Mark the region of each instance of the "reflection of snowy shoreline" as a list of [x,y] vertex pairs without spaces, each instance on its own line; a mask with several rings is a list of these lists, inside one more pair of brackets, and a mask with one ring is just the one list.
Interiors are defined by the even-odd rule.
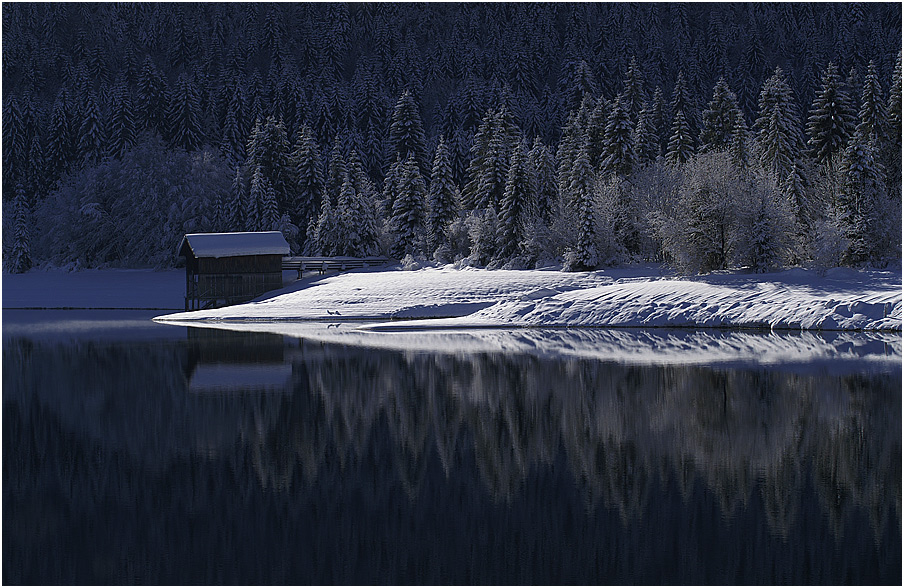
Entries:
[[374,332],[353,323],[271,322],[205,322],[166,322],[172,326],[202,327],[229,331],[269,333],[337,344],[412,352],[460,355],[474,353],[507,353],[546,357],[572,357],[641,365],[676,365],[765,366],[806,372],[853,373],[865,371],[901,372],[902,339],[900,334],[856,332],[801,333],[725,330],[542,328],[505,329],[501,328],[429,330],[404,330],[396,332]]

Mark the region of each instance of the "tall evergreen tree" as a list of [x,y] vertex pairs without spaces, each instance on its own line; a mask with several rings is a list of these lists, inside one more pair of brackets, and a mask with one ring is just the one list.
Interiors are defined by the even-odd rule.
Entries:
[[790,174],[793,166],[800,158],[803,146],[798,122],[799,116],[790,87],[781,68],[776,68],[775,72],[765,83],[759,96],[759,114],[754,125],[759,160],[764,169],[773,174],[776,181],[780,182]]
[[377,254],[379,234],[372,204],[367,194],[356,189],[355,181],[346,175],[341,188],[337,206],[341,231],[344,236],[344,248],[343,255],[358,257],[364,257]]
[[225,222],[227,230],[231,232],[239,232],[247,230],[245,219],[246,211],[245,183],[241,168],[237,167],[230,192],[230,197],[227,205]]
[[638,121],[635,131],[635,148],[637,159],[637,166],[643,167],[652,162],[661,154],[660,140],[657,128],[656,128],[651,104],[645,103],[638,117]]
[[893,72],[887,107],[888,133],[888,140],[882,150],[882,161],[886,170],[886,176],[888,183],[889,194],[894,198],[896,202],[900,202],[902,194],[901,185],[902,170],[901,166],[902,140],[902,64],[901,53],[899,52]]
[[186,74],[182,74],[171,94],[167,118],[168,128],[168,136],[171,144],[176,147],[191,151],[198,149],[203,141],[201,122],[201,109],[198,92],[194,83]]
[[397,156],[404,161],[411,155],[417,163],[422,175],[427,175],[426,161],[427,153],[425,133],[418,106],[410,92],[406,90],[402,94],[396,104],[389,127],[389,146],[388,161],[394,161]]
[[220,146],[221,151],[228,160],[235,163],[243,161],[245,157],[245,149],[248,139],[245,126],[245,109],[243,91],[237,85],[230,94],[223,125]]
[[306,228],[311,221],[317,218],[321,209],[320,198],[325,188],[320,155],[320,150],[313,132],[306,124],[299,132],[291,159],[295,166],[298,191],[295,198],[296,204],[295,209],[289,211],[293,223],[300,228],[299,241],[303,246],[307,238]]
[[407,159],[402,166],[398,181],[398,192],[392,210],[391,228],[396,240],[392,251],[394,256],[401,258],[408,254],[421,254],[420,239],[424,224],[426,213],[425,208],[426,188],[413,153],[410,153]]
[[632,124],[637,124],[639,115],[646,101],[645,80],[641,69],[637,62],[636,57],[632,57],[626,75],[624,82],[624,88],[622,95],[625,108],[627,111]]
[[446,229],[455,217],[457,213],[459,195],[458,189],[453,180],[449,150],[445,140],[441,137],[437,147],[432,170],[430,186],[427,197],[427,235],[429,251],[434,251],[444,243]]
[[100,111],[92,93],[85,94],[80,114],[81,118],[78,149],[80,159],[90,164],[98,163],[102,157],[102,147],[105,135]]
[[866,136],[856,133],[845,151],[841,169],[844,179],[842,194],[839,200],[840,217],[842,233],[849,243],[844,256],[846,263],[857,264],[873,258],[882,246],[882,205],[883,188],[874,158],[874,151]]
[[511,158],[503,197],[500,204],[499,221],[497,228],[497,255],[499,259],[504,260],[511,258],[519,253],[524,236],[524,225],[527,213],[534,199],[534,188],[532,178],[527,165],[527,145],[521,144],[514,149]]
[[25,191],[22,184],[18,184],[15,191],[16,195],[14,202],[14,235],[10,258],[9,269],[14,273],[26,273],[32,266],[32,260],[29,245],[30,237],[28,225],[28,203]]
[[139,74],[137,88],[137,96],[138,114],[144,128],[157,133],[162,137],[167,137],[168,92],[165,80],[154,64],[149,55],[145,61]]
[[56,99],[51,116],[47,149],[47,161],[51,177],[56,180],[69,171],[72,165],[76,162],[78,141],[76,122],[72,104],[66,89],[61,89]]
[[260,169],[274,191],[278,212],[295,210],[298,191],[296,171],[291,161],[291,151],[285,127],[282,121],[268,116],[265,120],[257,122],[249,138],[245,165],[248,170]]
[[678,165],[686,163],[693,155],[693,141],[690,128],[685,118],[683,111],[678,110],[673,120],[671,136],[666,154],[666,160],[673,165]]
[[594,203],[594,175],[589,160],[588,149],[586,143],[578,152],[571,175],[571,183],[570,190],[576,210],[578,221],[578,238],[576,246],[567,260],[570,269],[580,271],[592,270],[599,264]]
[[830,63],[823,74],[821,88],[813,103],[807,125],[809,144],[818,163],[824,164],[843,151],[854,129],[854,113],[851,101],[847,95],[841,78],[834,64]]
[[631,174],[636,163],[635,135],[629,114],[620,96],[614,102],[608,118],[605,133],[605,146],[602,156],[601,169],[604,174],[618,176],[624,178]]
[[533,176],[535,184],[535,199],[537,211],[543,221],[548,222],[558,199],[558,192],[556,178],[556,168],[554,156],[551,150],[541,142],[538,136],[535,141],[528,155],[528,167]]
[[859,120],[856,130],[863,137],[875,148],[879,148],[887,139],[887,118],[886,107],[883,102],[882,91],[876,67],[872,59],[868,66],[867,74],[864,80],[859,115]]
[[463,192],[463,206],[468,209],[486,208],[490,206],[498,207],[504,191],[511,151],[515,143],[515,129],[511,126],[503,110],[489,110],[485,116],[475,137],[471,152],[472,158],[468,168],[469,181]]
[[704,152],[729,149],[731,144],[738,118],[743,116],[735,95],[730,89],[724,78],[720,78],[715,86],[712,99],[702,116],[702,128],[700,138],[700,151]]
[[113,90],[111,106],[109,130],[107,140],[107,153],[114,158],[122,158],[125,152],[134,144],[136,137],[136,124],[131,100],[125,83],[119,83]]

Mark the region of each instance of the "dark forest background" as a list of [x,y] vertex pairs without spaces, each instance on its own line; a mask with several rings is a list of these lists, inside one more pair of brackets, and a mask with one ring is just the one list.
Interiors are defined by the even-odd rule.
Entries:
[[282,229],[296,252],[360,255],[381,253],[497,267],[529,267],[555,259],[574,270],[641,261],[665,262],[691,272],[742,266],[758,270],[797,264],[881,264],[900,257],[901,5],[880,3],[614,4],[128,4],[3,3],[3,171],[4,267],[16,272],[40,263],[73,267],[172,265],[175,246],[184,232]]

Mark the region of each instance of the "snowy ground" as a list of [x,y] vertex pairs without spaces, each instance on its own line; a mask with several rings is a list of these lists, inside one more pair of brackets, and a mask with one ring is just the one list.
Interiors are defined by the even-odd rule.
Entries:
[[[364,270],[323,277],[309,277],[261,301],[224,308],[160,316],[163,321],[224,321],[228,322],[328,320],[370,321],[361,328],[377,331],[484,328],[609,326],[628,327],[748,327],[799,330],[902,330],[902,282],[900,269],[881,271],[830,270],[825,277],[809,270],[795,269],[769,274],[722,273],[686,279],[667,276],[657,267],[598,271],[590,273],[568,273],[550,270],[495,271],[447,266],[410,271]],[[401,318],[418,320],[384,322]]]

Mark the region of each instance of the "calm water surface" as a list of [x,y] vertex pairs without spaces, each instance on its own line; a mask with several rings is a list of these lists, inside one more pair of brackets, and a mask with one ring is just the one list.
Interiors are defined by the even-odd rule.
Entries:
[[632,365],[575,357],[496,352],[454,353],[381,350],[272,335],[156,325],[143,313],[3,312],[3,583],[449,584],[745,584],[901,584],[901,368],[869,363],[843,370],[749,366]]

